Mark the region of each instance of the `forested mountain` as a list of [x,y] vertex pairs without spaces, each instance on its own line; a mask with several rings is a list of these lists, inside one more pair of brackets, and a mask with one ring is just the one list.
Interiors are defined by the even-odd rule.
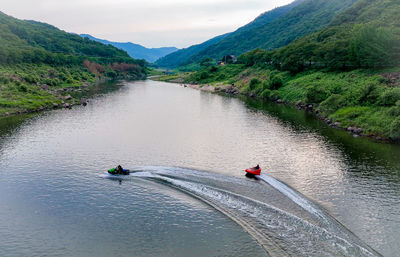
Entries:
[[108,45],[111,45],[119,49],[126,51],[132,58],[139,59],[143,59],[148,62],[152,63],[161,58],[178,50],[178,48],[174,47],[149,48],[147,48],[141,45],[128,42],[125,43],[108,41],[108,40],[99,39],[87,34],[81,34],[80,36],[84,38],[88,38],[95,41]]
[[[200,44],[192,46],[188,48],[180,50],[164,57],[158,60],[156,63],[162,67],[175,67],[188,64],[194,61],[192,59],[200,59],[203,55],[198,53],[203,53],[209,51],[206,49],[211,49],[216,46],[222,41],[224,41],[230,38],[234,38],[238,34],[244,34],[250,31],[255,30],[260,27],[265,26],[270,23],[289,12],[296,6],[300,4],[306,0],[297,0],[292,3],[288,5],[281,7],[276,8],[270,11],[264,13],[258,16],[255,20],[248,24],[231,33],[228,33],[215,37]],[[208,57],[209,56],[204,56],[204,58]]]
[[358,136],[362,134],[380,139],[384,138],[400,142],[400,18],[400,0],[359,0],[350,7],[338,14],[326,28],[298,39],[291,43],[278,49],[269,50],[259,49],[252,50],[239,56],[237,63],[223,66],[205,65],[201,71],[183,74],[185,82],[212,85],[231,93],[239,93],[283,103],[289,103],[313,112],[333,126],[342,128]]
[[34,21],[19,20],[0,12],[0,116],[16,113],[36,111],[61,106],[69,107],[74,104],[79,103],[79,99],[67,94],[75,91],[82,92],[100,78],[114,78],[121,77],[133,79],[142,79],[146,77],[145,60],[136,60],[130,57],[126,52],[109,45],[105,45],[58,29],[51,25]]
[[[209,46],[188,57],[187,60],[180,63],[181,65],[200,61],[205,58],[211,58],[218,59],[225,55],[230,54],[239,55],[250,50],[259,48],[264,49],[275,49],[288,44],[294,40],[300,37],[319,30],[327,26],[338,13],[351,6],[357,0],[297,0],[289,5],[272,10],[263,14],[251,23],[241,28]],[[157,63],[161,66],[171,66],[171,62],[167,62],[170,56],[166,56]]]
[[282,68],[296,72],[300,71],[308,65],[326,67],[333,69],[347,67],[363,67],[367,68],[376,67],[383,67],[400,65],[400,21],[399,17],[400,9],[400,1],[396,0],[359,0],[354,5],[337,16],[328,27],[320,31],[304,37],[270,54],[264,61],[272,61],[282,63]]
[[105,45],[62,31],[51,25],[34,21],[19,20],[0,12],[0,42],[2,47],[0,49],[0,63],[7,63],[30,62],[45,62],[47,63],[56,62],[58,58],[61,62],[66,61],[70,62],[75,60],[74,58],[70,59],[66,57],[75,57],[80,56],[93,57],[107,59],[124,59],[132,61],[127,53],[114,47]]
[[189,58],[211,45],[213,45],[218,42],[225,37],[229,35],[229,33],[228,33],[213,38],[200,44],[191,46],[187,48],[179,50],[157,60],[156,62],[159,66],[164,67],[178,67],[178,66],[187,64]]

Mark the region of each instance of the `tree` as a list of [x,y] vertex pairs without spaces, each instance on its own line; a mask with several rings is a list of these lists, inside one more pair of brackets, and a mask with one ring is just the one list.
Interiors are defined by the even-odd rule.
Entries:
[[205,67],[213,66],[215,63],[214,59],[210,58],[206,58],[204,59],[200,62],[200,66]]
[[395,60],[393,58],[395,55],[395,47],[396,41],[393,35],[389,29],[381,27],[377,27],[372,25],[366,24],[362,25],[358,24],[353,27],[349,50],[349,57],[352,62],[359,67],[377,67],[388,66],[392,65]]

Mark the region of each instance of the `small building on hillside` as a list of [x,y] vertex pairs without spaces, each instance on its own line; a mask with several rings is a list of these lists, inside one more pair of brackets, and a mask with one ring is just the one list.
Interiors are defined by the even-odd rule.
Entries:
[[219,63],[219,65],[221,65],[235,63],[237,62],[237,58],[233,55],[225,55],[221,60]]

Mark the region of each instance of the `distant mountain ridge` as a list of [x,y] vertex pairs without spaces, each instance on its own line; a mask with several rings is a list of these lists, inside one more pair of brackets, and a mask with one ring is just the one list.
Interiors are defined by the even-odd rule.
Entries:
[[179,64],[174,58],[185,50],[180,50],[157,61],[157,64],[164,67],[176,67],[193,63],[197,63],[206,58],[210,58],[219,59],[223,56],[229,54],[239,55],[248,51],[259,48],[269,50],[278,48],[287,45],[296,39],[319,30],[329,25],[336,15],[340,12],[351,6],[356,0],[297,0],[288,5],[280,7],[264,13],[257,17],[254,21],[223,37],[219,40],[203,48],[198,51],[181,56]]
[[125,43],[108,41],[108,40],[99,39],[88,34],[82,34],[79,36],[86,38],[108,45],[111,45],[119,49],[125,50],[132,58],[139,59],[144,59],[149,62],[152,63],[161,58],[180,49],[173,47],[150,48],[147,48],[141,45],[128,42]]

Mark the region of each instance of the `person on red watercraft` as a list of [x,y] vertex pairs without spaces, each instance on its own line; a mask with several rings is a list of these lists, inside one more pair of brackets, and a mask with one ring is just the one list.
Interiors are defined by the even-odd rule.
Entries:
[[260,169],[260,168],[259,164],[257,164],[257,166],[253,167],[258,170]]

